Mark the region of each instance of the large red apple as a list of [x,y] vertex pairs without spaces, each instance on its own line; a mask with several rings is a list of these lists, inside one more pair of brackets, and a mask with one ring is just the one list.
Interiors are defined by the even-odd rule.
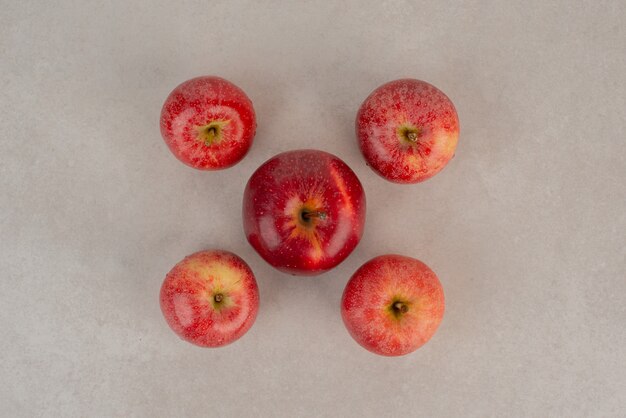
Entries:
[[243,91],[232,83],[219,77],[204,76],[189,80],[181,84],[172,91],[163,105],[160,122],[162,136],[172,152],[180,161],[192,167],[203,170],[215,170],[229,167],[240,161],[247,153],[252,143],[256,129],[256,119],[252,103]]
[[218,347],[231,343],[245,334],[255,321],[259,304],[259,294],[255,278],[251,270],[243,260],[233,253],[219,250],[209,250],[195,253],[187,257],[176,265],[167,275],[162,285],[160,293],[160,304],[164,316],[171,329],[183,339],[199,346],[208,347]]
[[400,79],[380,86],[370,94],[360,107],[356,120],[356,132],[360,148],[369,166],[384,178],[397,183],[414,183],[424,181],[439,172],[454,155],[459,135],[459,121],[454,105],[443,92],[426,82],[412,79]]
[[341,307],[341,311],[344,322],[351,336],[363,347],[377,354],[388,356],[398,356],[412,352],[427,342],[437,330],[444,313],[444,295],[442,287],[435,273],[421,261],[408,257],[397,255],[384,255],[375,258],[361,266],[350,279],[344,291]]
[[265,162],[250,178],[244,191],[243,210],[244,230],[249,242],[262,257],[273,266],[285,272],[304,275],[318,274],[334,267],[346,258],[358,244],[363,232],[366,208],[365,195],[360,182],[354,172],[341,160],[332,154],[315,150],[299,150],[282,153]]

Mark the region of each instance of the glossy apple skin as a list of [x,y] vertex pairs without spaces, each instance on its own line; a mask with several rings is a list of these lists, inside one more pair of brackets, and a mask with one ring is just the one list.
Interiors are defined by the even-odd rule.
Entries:
[[[160,291],[160,303],[162,312],[170,328],[184,340],[202,347],[218,347],[226,345],[238,339],[248,331],[255,321],[259,305],[259,294],[256,280],[249,266],[240,258],[231,252],[220,250],[208,250],[192,254],[180,262],[167,274]],[[217,294],[221,295],[221,300],[216,301]]]
[[[399,255],[383,255],[370,260],[358,269],[350,279],[344,291],[341,304],[341,312],[344,323],[350,334],[361,346],[374,353],[386,356],[400,356],[412,352],[427,342],[435,333],[443,317],[445,306],[443,289],[439,280],[433,271],[419,260]],[[395,308],[404,305],[407,312]]]
[[454,155],[459,135],[459,122],[456,110],[450,99],[441,91],[427,82],[411,79],[402,79],[389,82],[379,87],[368,96],[359,109],[356,120],[356,133],[360,149],[368,164],[377,174],[390,181],[398,183],[415,183],[423,181],[433,176],[443,169]]
[[[252,103],[243,90],[225,79],[212,76],[202,76],[186,81],[175,88],[170,94],[163,105],[160,120],[161,135],[173,154],[182,162],[194,168],[202,170],[215,170],[229,167],[240,161],[248,152],[252,144],[256,129],[256,118]],[[209,138],[207,132],[212,126],[215,130]]]
[[[361,184],[354,172],[339,158],[326,152],[314,150],[298,150],[283,153],[271,158],[255,171],[249,180],[245,189],[243,203],[243,219],[245,235],[252,246],[269,264],[284,272],[300,275],[315,275],[335,267],[353,251],[362,237],[366,210],[365,194]],[[300,217],[303,210],[323,212],[324,216],[304,221]]]

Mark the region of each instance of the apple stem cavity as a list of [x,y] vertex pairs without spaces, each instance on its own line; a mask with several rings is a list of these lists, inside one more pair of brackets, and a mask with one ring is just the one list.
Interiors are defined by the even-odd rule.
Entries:
[[223,139],[223,127],[228,124],[231,120],[215,120],[206,125],[197,127],[197,138],[203,142],[208,146],[218,143]]
[[223,294],[219,293],[218,293],[214,295],[214,299],[215,303],[220,303],[222,302],[224,297]]
[[421,132],[420,128],[415,127],[411,126],[401,126],[398,131],[399,137],[410,144],[416,144],[421,136]]
[[408,312],[408,307],[405,303],[398,301],[394,303],[392,308],[396,314],[404,314]]

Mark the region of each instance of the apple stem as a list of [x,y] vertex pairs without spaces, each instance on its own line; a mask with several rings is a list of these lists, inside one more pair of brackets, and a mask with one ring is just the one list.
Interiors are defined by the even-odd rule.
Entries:
[[399,302],[395,302],[393,306],[396,311],[401,313],[405,313],[408,312],[408,307],[407,305],[403,303],[398,301]]
[[326,218],[326,213],[322,211],[303,211],[301,215],[303,219],[307,221],[311,219],[312,218],[318,218],[322,219],[322,220]]
[[220,303],[223,299],[223,295],[220,293],[214,295],[214,300],[216,303]]
[[212,126],[207,129],[206,134],[206,142],[210,145],[214,143],[218,134],[218,129],[214,126]]

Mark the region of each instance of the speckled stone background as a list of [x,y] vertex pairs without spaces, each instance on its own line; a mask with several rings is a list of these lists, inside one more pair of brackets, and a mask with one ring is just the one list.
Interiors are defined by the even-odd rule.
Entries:
[[[619,1],[570,2],[566,1],[303,1],[22,1],[0,0],[0,354],[0,415],[7,417],[62,416],[172,417],[177,416],[350,417],[623,416],[626,410],[626,121],[626,3]],[[239,211],[245,182],[256,167],[277,152],[304,147],[320,148],[342,157],[360,177],[368,195],[368,218],[363,241],[339,268],[316,278],[293,278],[271,269],[245,242]],[[354,117],[360,102],[379,84],[400,77],[418,77],[439,86],[456,104],[462,125],[456,157],[440,175],[417,186],[393,185],[377,177],[363,162],[354,139]],[[447,313],[432,341],[412,355],[393,359],[376,356],[360,348],[346,333],[339,314],[340,295],[349,276],[369,258],[389,251],[421,258],[439,274],[446,293]],[[260,315],[250,332],[235,344],[218,350],[201,349],[180,341],[161,317],[157,294],[165,273],[185,255],[209,247],[229,249],[246,259],[257,275],[261,294]],[[160,139],[158,119],[162,101],[178,82],[202,74],[222,75],[242,87],[254,102],[260,126],[249,157],[233,168],[215,173],[199,172],[180,164]]]

